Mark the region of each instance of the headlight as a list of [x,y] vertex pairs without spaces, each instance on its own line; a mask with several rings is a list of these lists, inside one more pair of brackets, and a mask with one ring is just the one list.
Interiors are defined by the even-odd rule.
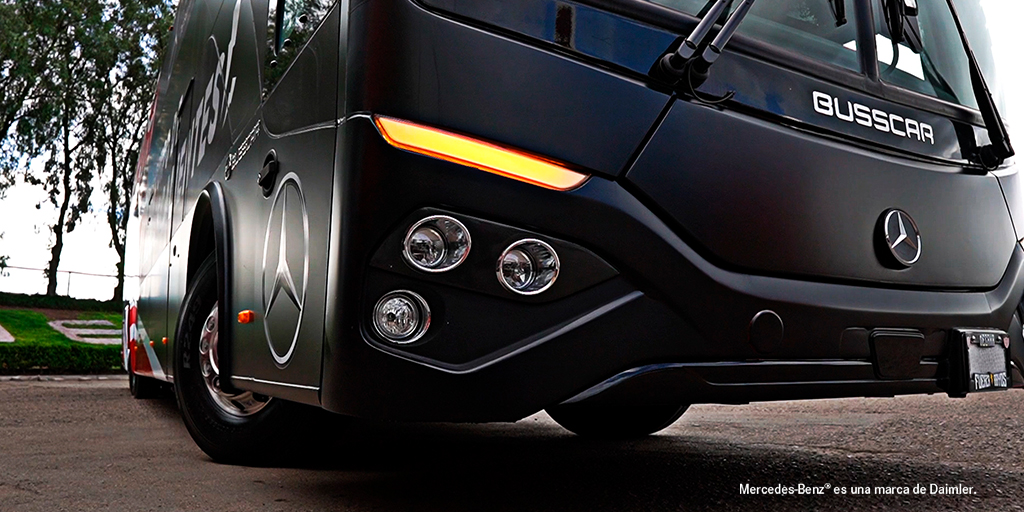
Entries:
[[557,255],[553,248],[546,243],[536,239],[525,239],[514,243],[503,252],[497,263],[497,274],[500,282],[507,289],[515,293],[525,295],[536,295],[548,289],[554,282],[558,275],[560,263]]
[[471,237],[465,226],[453,217],[437,215],[422,219],[409,228],[404,241],[403,252],[404,257],[414,268],[427,272],[444,272],[455,268],[465,260],[471,247]]
[[425,334],[430,324],[430,310],[428,304],[419,294],[406,290],[397,290],[384,295],[376,304],[373,314],[373,322],[376,332],[387,340],[397,344],[407,344],[416,341]]

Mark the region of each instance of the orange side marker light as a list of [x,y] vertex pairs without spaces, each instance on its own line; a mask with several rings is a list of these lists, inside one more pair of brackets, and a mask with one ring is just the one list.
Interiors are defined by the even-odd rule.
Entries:
[[452,162],[557,191],[566,191],[576,188],[588,179],[589,175],[573,171],[556,162],[518,150],[408,121],[382,116],[375,116],[374,121],[384,139],[394,147]]
[[238,313],[238,322],[241,324],[247,324],[253,322],[255,318],[255,313],[251,310],[244,310]]

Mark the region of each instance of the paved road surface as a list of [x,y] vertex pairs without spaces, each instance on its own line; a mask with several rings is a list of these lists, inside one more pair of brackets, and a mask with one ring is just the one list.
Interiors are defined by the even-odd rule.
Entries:
[[[716,510],[1021,510],[1024,489],[1024,392],[1012,391],[952,400],[941,396],[694,407],[671,428],[647,440],[617,444],[584,441],[567,434],[542,413],[514,424],[470,425],[365,425],[353,432],[338,431],[338,437],[296,467],[270,468],[233,467],[213,463],[191,442],[171,399],[138,401],[131,399],[123,382],[0,382],[0,511],[185,510],[209,511],[294,510],[399,511],[506,511],[553,510],[607,511]],[[913,486],[933,484],[971,486],[971,495],[835,495],[835,488]],[[802,485],[822,486],[825,496],[741,496],[740,486]]]

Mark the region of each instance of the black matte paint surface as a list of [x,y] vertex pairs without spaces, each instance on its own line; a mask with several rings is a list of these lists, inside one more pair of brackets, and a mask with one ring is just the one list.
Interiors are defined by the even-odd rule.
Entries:
[[[965,174],[958,169],[876,154],[748,117],[685,102],[678,102],[627,176],[646,195],[718,262],[754,272],[866,281],[956,289],[993,287],[1001,278],[1017,239],[996,177]],[[873,245],[877,220],[889,208],[899,208],[912,215],[922,234],[921,260],[902,272],[883,267]]]
[[[1023,209],[1016,167],[1000,169],[999,174],[968,174],[957,161],[974,131],[970,112],[920,102],[871,84],[869,76],[786,60],[786,53],[759,51],[756,43],[739,38],[706,85],[710,91],[737,89],[736,102],[716,109],[679,99],[648,73],[650,56],[660,55],[691,20],[656,16],[658,9],[640,1],[524,2],[518,7],[551,6],[540,18],[517,18],[519,12],[508,6],[503,25],[484,2],[452,15],[409,0],[340,1],[272,91],[262,91],[267,0],[242,0],[236,90],[222,131],[214,133],[204,158],[189,172],[175,174],[173,123],[189,83],[194,83],[196,99],[210,82],[214,41],[223,51],[231,26],[232,1],[185,2],[159,86],[156,128],[137,203],[141,225],[142,294],[138,314],[156,339],[171,329],[187,284],[189,250],[204,246],[192,226],[202,226],[220,207],[195,207],[200,191],[218,182],[223,210],[213,224],[230,283],[223,312],[231,326],[233,375],[264,380],[235,385],[289,400],[320,404],[328,410],[375,419],[511,421],[567,399],[629,369],[670,365],[630,381],[604,398],[641,401],[737,401],[938,392],[945,388],[944,332],[964,325],[1020,330],[1014,314],[1024,290],[1024,251],[1017,244],[1012,215]],[[495,261],[505,240],[479,244],[466,271],[480,271],[456,283],[403,268],[396,249],[398,235],[413,217],[426,208],[459,214],[549,238],[572,253],[562,286],[543,298],[508,297],[483,270]],[[263,310],[265,246],[271,205],[255,181],[272,149],[281,166],[279,179],[293,171],[301,178],[309,221],[308,315],[304,317],[295,359],[282,369],[271,360],[261,318],[252,325],[229,322],[239,309]],[[371,114],[389,115],[472,135],[559,160],[593,176],[581,188],[558,192],[390,147],[373,126]],[[400,287],[419,291],[435,305],[438,323],[418,346],[389,348],[369,331],[369,304],[386,291]],[[935,145],[891,139],[892,135],[815,113],[811,95],[815,90],[935,126]],[[874,223],[886,208],[903,208],[916,219],[925,242],[921,262],[904,272],[882,267],[873,251]],[[915,379],[878,379],[869,335],[875,328],[903,328],[923,335],[929,359],[909,372]],[[784,336],[763,354],[750,344],[749,324],[758,311],[772,310],[785,322]],[[1012,353],[1018,367],[1024,339],[1014,335]],[[247,152],[241,141],[255,128],[256,141]],[[465,4],[439,1],[429,3],[451,11]]]
[[[826,283],[750,275],[723,269],[706,260],[646,206],[617,183],[595,177],[575,192],[557,193],[392,148],[384,142],[368,119],[356,118],[342,125],[342,167],[353,171],[347,184],[359,184],[348,191],[348,225],[340,241],[348,256],[331,279],[341,279],[340,315],[328,328],[322,403],[329,409],[353,415],[396,418],[482,420],[509,419],[569,397],[617,373],[639,365],[676,361],[818,360],[849,359],[870,361],[871,353],[843,343],[848,328],[902,327],[932,333],[958,325],[1008,325],[1023,289],[1024,253],[1018,247],[991,291],[955,293]],[[343,313],[360,310],[363,299],[359,295],[373,251],[412,210],[425,201],[495,221],[524,226],[542,226],[545,234],[573,241],[601,256],[644,296],[568,334],[476,372],[455,376],[382,352],[365,339],[365,315]],[[933,378],[929,382],[874,381],[820,387],[781,385],[741,388],[713,397],[741,402],[745,393],[764,399],[911,393],[941,389],[941,382]],[[784,340],[772,354],[760,354],[747,341],[749,321],[762,309],[776,310],[787,325]],[[472,321],[485,323],[489,315],[500,316],[503,310],[480,306]],[[812,380],[830,380],[831,368],[823,365]],[[729,377],[736,383],[752,377],[742,367]],[[685,391],[691,395],[707,388],[699,382]],[[459,318],[445,315],[445,322],[460,322]],[[520,321],[529,323],[532,317],[520,315]]]
[[349,59],[350,71],[347,103],[349,112],[366,111],[412,120],[515,147],[612,177],[621,171],[668,100],[667,95],[607,71],[438,17],[406,1],[370,1],[355,6],[351,14]]

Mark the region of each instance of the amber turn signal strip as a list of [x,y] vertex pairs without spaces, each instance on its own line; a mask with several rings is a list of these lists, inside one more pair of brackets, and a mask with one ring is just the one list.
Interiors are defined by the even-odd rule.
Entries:
[[398,148],[471,167],[553,190],[564,191],[574,189],[583,183],[589,176],[571,170],[557,163],[521,151],[411,122],[384,116],[374,116],[374,120],[381,134],[388,143]]

